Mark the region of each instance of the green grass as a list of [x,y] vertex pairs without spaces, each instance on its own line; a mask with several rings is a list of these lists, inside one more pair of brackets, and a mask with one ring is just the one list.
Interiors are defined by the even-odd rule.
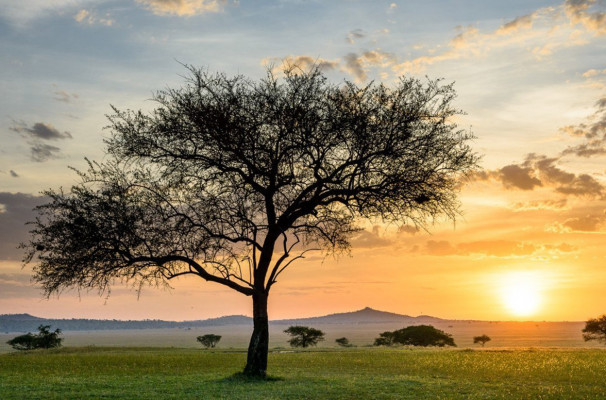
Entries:
[[245,379],[237,375],[245,363],[245,353],[237,351],[214,351],[168,348],[104,348],[88,347],[4,354],[0,356],[0,399],[258,399],[561,399],[598,399],[605,394],[606,351],[592,349],[582,350],[516,350],[504,351],[377,349],[372,348],[337,351],[317,351],[290,353],[271,353],[269,360],[271,380],[262,382]]

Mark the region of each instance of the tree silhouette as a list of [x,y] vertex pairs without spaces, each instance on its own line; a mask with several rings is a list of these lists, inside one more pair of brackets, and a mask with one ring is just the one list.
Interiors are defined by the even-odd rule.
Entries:
[[78,171],[81,181],[69,190],[47,190],[50,202],[39,208],[25,262],[34,262],[35,279],[49,295],[67,287],[96,288],[105,293],[113,281],[127,281],[136,285],[166,285],[173,278],[191,274],[252,297],[254,326],[244,373],[264,377],[267,369],[268,335],[267,299],[271,289],[286,268],[312,250],[347,251],[351,235],[359,230],[357,222],[364,219],[423,225],[440,215],[455,218],[458,208],[456,196],[463,175],[476,167],[477,158],[468,145],[471,135],[458,129],[452,120],[459,113],[451,104],[456,95],[451,85],[403,78],[392,88],[372,83],[361,88],[350,82],[334,85],[316,68],[306,72],[286,68],[283,79],[270,74],[256,82],[241,76],[229,77],[189,67],[190,74],[182,88],[162,90],[153,96],[157,107],[151,112],[112,110],[105,162],[89,162],[88,171]]
[[205,334],[207,335],[198,336],[196,339],[197,341],[207,348],[214,348],[216,345],[220,340],[222,336],[213,334]]
[[473,337],[473,343],[475,344],[480,343],[484,348],[485,343],[492,340],[491,339],[489,336],[488,336],[484,334],[482,335]]
[[596,318],[590,319],[586,321],[586,325],[582,331],[583,333],[583,338],[585,341],[596,340],[600,342],[606,342],[606,313]]
[[57,329],[53,332],[50,331],[50,325],[40,325],[38,328],[38,334],[29,333],[15,337],[7,342],[12,347],[17,350],[46,349],[60,347],[63,339],[59,337],[61,330]]
[[389,346],[397,344],[428,347],[426,346],[436,346],[440,347],[449,346],[456,346],[451,335],[430,325],[417,325],[413,326],[409,326],[399,330],[384,332],[380,334],[379,338],[375,338],[374,346]]
[[353,346],[346,337],[343,337],[335,339],[335,341],[339,346],[344,347],[353,347]]
[[323,341],[325,333],[317,329],[304,326],[291,326],[287,329],[283,331],[292,337],[289,340],[289,344],[293,347],[301,347],[306,348],[310,346],[315,346],[319,341]]

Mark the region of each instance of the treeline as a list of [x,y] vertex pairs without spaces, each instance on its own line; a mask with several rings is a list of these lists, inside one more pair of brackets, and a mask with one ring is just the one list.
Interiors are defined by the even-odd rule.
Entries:
[[230,316],[204,320],[184,321],[180,322],[176,321],[152,320],[118,320],[114,319],[110,320],[88,319],[48,319],[36,317],[26,314],[11,314],[9,315],[0,315],[0,332],[27,332],[35,330],[39,325],[51,325],[65,331],[111,330],[142,329],[150,329],[179,328],[183,329],[225,325],[246,324],[252,325],[252,318],[244,316]]

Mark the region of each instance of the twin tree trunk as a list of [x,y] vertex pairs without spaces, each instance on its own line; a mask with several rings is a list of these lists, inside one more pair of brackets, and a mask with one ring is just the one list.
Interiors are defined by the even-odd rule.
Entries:
[[247,363],[244,370],[245,375],[257,377],[265,377],[267,368],[268,350],[269,339],[267,306],[268,294],[260,291],[256,291],[253,295],[253,315],[254,327],[248,350]]

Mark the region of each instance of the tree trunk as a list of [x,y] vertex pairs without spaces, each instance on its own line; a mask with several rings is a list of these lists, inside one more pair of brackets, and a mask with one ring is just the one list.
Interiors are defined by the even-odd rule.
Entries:
[[247,363],[244,372],[245,375],[264,378],[266,376],[269,338],[268,324],[267,301],[268,297],[266,292],[255,292],[253,295],[253,313],[254,329],[251,338],[248,350]]

